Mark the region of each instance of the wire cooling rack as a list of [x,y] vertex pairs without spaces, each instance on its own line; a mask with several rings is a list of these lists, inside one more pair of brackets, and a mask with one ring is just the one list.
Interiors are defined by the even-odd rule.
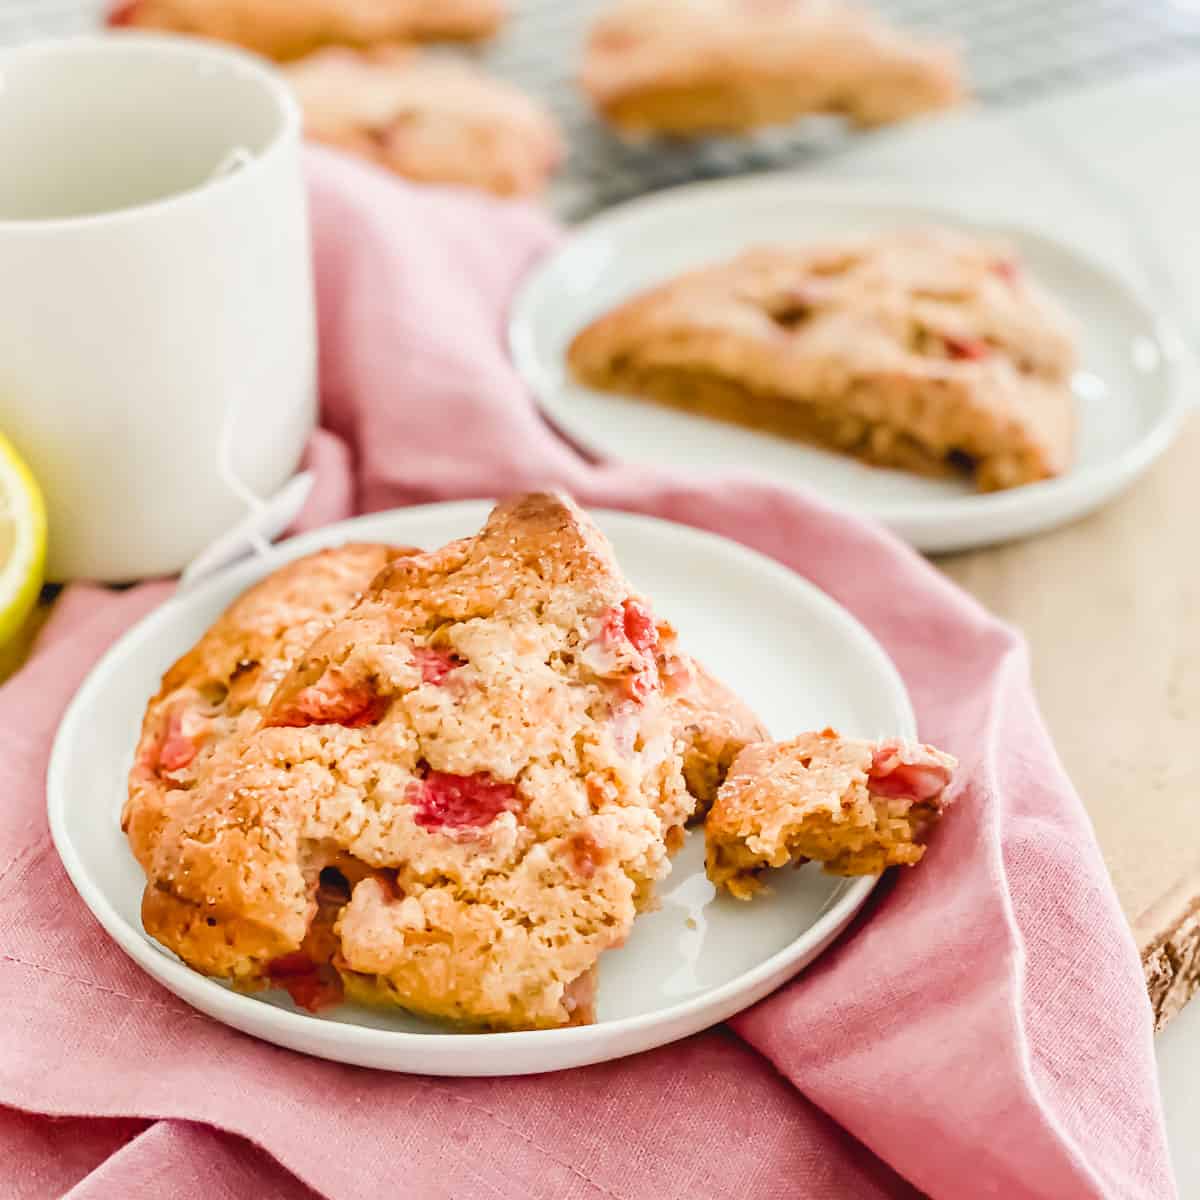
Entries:
[[[513,16],[502,34],[482,55],[492,69],[540,97],[556,113],[567,134],[571,157],[553,199],[566,216],[577,217],[632,196],[686,181],[802,163],[846,143],[848,135],[837,120],[811,119],[749,138],[712,140],[694,145],[621,143],[592,117],[574,82],[584,36],[591,17],[607,0],[512,0]],[[1005,105],[1050,92],[1200,56],[1200,0],[873,0],[873,5],[902,27],[956,40],[965,50],[974,93],[985,103]],[[107,0],[0,0],[0,43],[67,35],[96,27]]]

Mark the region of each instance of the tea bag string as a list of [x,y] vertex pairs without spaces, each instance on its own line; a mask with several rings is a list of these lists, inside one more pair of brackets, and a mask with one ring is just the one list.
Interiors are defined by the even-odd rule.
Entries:
[[[233,432],[236,419],[237,393],[235,389],[228,389],[224,417],[219,441],[218,456],[218,468],[221,479],[234,496],[246,507],[248,517],[258,517],[264,510],[264,501],[239,476],[233,464]],[[244,145],[231,148],[225,153],[210,173],[206,182],[211,183],[239,171],[253,161],[253,154]],[[255,554],[262,556],[268,554],[269,544],[261,532],[256,521],[251,520],[246,531],[246,539]]]

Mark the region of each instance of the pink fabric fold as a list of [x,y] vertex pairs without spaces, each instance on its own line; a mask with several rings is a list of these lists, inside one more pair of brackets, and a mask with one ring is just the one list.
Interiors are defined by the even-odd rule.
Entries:
[[507,357],[505,311],[525,271],[558,240],[556,229],[534,209],[436,189],[416,189],[331,153],[313,152],[310,167],[319,306],[323,424],[308,457],[320,480],[300,523],[309,528],[354,511],[547,486],[567,488],[586,504],[649,512],[739,539],[812,579],[866,623],[897,663],[911,692],[922,736],[959,756],[965,785],[921,868],[895,880],[837,945],[804,974],[727,1026],[635,1058],[557,1075],[493,1080],[425,1079],[340,1067],[262,1044],[197,1015],[138,971],[99,929],[67,882],[45,828],[43,775],[55,726],[71,694],[103,648],[162,599],[167,586],[67,590],[27,666],[0,691],[0,1005],[0,1140],[12,1196],[298,1196],[529,1197],[813,1197],[829,1200],[902,1197],[1169,1200],[1175,1193],[1166,1154],[1151,1041],[1151,1018],[1138,958],[1088,822],[1038,717],[1021,640],[884,531],[748,477],[698,480],[583,458],[544,424]]

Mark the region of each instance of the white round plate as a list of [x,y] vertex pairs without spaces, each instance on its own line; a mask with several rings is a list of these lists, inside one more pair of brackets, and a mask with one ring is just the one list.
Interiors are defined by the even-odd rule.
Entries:
[[[1177,337],[1152,315],[1129,287],[1064,244],[1022,229],[981,225],[933,208],[889,202],[884,185],[817,186],[805,176],[783,175],[689,185],[625,204],[587,223],[530,277],[514,304],[509,330],[513,359],[552,420],[577,443],[603,457],[703,472],[748,471],[769,482],[811,487],[833,504],[880,520],[920,549],[933,552],[962,549],[1026,535],[1070,520],[1105,502],[1139,475],[1171,442],[1184,407]],[[564,356],[572,337],[595,318],[632,295],[689,269],[729,257],[749,246],[890,229],[913,224],[949,224],[995,234],[1015,245],[1037,278],[1076,316],[1082,331],[1082,367],[1075,380],[1079,425],[1075,465],[1057,479],[994,494],[976,494],[966,483],[871,467],[844,456],[714,420],[587,389],[572,381]]]
[[[269,558],[246,561],[170,601],[133,628],[95,667],[67,711],[56,738],[48,773],[49,818],[55,844],[74,885],[106,930],[139,965],[185,1001],[222,1022],[280,1045],[344,1062],[393,1070],[445,1075],[505,1075],[553,1070],[614,1058],[663,1044],[721,1021],[779,986],[824,949],[866,899],[876,879],[838,880],[811,867],[778,873],[773,894],[748,906],[714,893],[704,874],[702,837],[693,834],[661,887],[662,909],[640,917],[626,946],[608,953],[601,964],[597,1024],[585,1027],[517,1033],[466,1034],[399,1013],[393,1015],[347,1005],[319,1017],[296,1011],[282,993],[243,996],[190,970],[143,932],[139,916],[143,877],[117,824],[144,705],[168,665],[191,646],[233,598],[280,563],[322,546],[358,539],[436,546],[479,529],[489,509],[472,501],[400,510],[348,521],[284,543]],[[860,624],[811,584],[764,557],[717,537],[650,518],[604,513],[598,516],[629,576],[680,629],[690,650],[750,699],[776,736],[829,725],[861,736],[915,736],[914,719],[903,685],[889,659]]]

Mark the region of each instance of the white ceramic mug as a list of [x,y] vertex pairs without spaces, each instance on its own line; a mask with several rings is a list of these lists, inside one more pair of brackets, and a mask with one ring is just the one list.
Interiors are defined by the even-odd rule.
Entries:
[[292,475],[315,420],[315,340],[308,226],[300,160],[300,116],[286,84],[264,63],[238,51],[185,39],[136,34],[114,34],[0,50],[0,427],[26,457],[45,491],[50,518],[49,577],[117,581],[173,572],[246,515],[247,499],[270,495]]

